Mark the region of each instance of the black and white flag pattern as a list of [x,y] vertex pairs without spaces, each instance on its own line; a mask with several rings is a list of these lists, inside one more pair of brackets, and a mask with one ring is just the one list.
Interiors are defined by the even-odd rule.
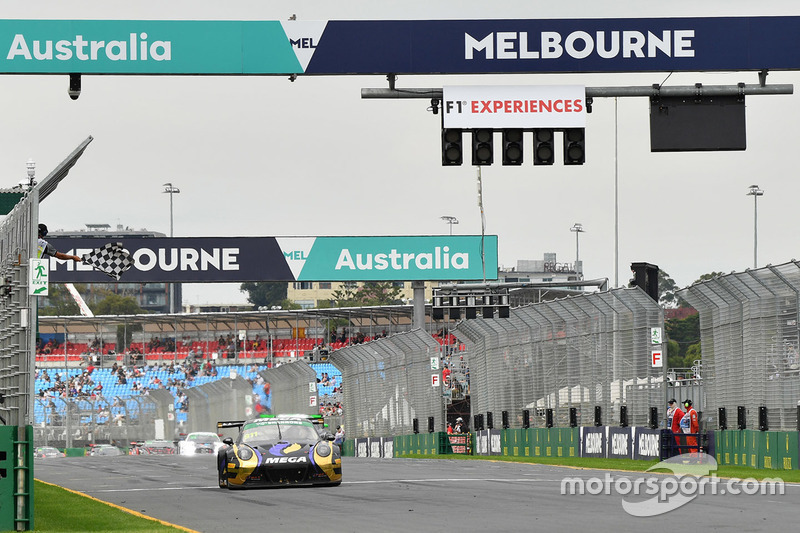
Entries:
[[115,279],[119,280],[122,274],[129,269],[135,264],[135,260],[128,252],[124,250],[121,243],[109,243],[82,256],[83,263],[87,264]]

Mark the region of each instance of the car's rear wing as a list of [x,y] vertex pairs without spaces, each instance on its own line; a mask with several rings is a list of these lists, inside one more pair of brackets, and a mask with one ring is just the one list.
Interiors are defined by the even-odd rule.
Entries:
[[245,421],[241,420],[237,421],[217,421],[217,429],[230,428],[236,427],[240,428],[244,425]]

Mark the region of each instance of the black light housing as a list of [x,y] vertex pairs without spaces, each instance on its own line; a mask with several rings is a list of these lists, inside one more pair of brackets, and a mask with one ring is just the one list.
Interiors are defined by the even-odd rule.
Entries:
[[534,165],[554,165],[554,130],[550,129],[537,129],[533,131],[534,141]]
[[472,129],[472,164],[476,166],[489,165],[493,164],[493,129]]
[[585,130],[582,128],[572,128],[564,130],[564,165],[582,165],[585,161]]
[[523,162],[523,130],[515,128],[513,129],[503,129],[502,134],[503,158],[502,165],[521,165]]
[[461,165],[463,161],[463,149],[462,130],[458,129],[442,129],[442,166],[454,166]]

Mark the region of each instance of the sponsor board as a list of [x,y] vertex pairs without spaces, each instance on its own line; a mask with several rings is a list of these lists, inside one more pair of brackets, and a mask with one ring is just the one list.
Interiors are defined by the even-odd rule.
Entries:
[[632,428],[628,427],[607,427],[607,458],[632,459]]
[[442,109],[444,128],[584,128],[586,123],[585,86],[543,86],[444,86]]
[[502,453],[501,438],[501,430],[497,429],[487,429],[485,430],[475,431],[475,455],[499,455]]
[[[110,241],[119,242],[134,257],[135,265],[124,274],[123,281],[127,283],[176,282],[311,281],[394,281],[483,280],[483,260],[488,279],[497,279],[497,236],[463,236],[314,237],[208,237],[186,238],[134,237],[87,237],[83,238],[53,237],[47,241],[58,251],[82,256]],[[50,281],[57,283],[111,283],[112,279],[88,265],[49,258]]]
[[579,431],[580,435],[580,457],[587,457],[604,458],[606,455],[605,427],[581,427]]
[[0,73],[173,74],[274,75],[299,74],[432,74],[634,72],[788,69],[800,69],[800,62],[789,37],[800,34],[800,16],[754,17],[559,19],[274,21],[122,20],[0,20]]
[[393,458],[393,437],[370,437],[368,438],[359,438],[355,439],[355,457],[367,458],[371,457],[384,458]]
[[633,459],[640,460],[651,460],[661,457],[661,430],[656,430],[644,428],[633,428]]

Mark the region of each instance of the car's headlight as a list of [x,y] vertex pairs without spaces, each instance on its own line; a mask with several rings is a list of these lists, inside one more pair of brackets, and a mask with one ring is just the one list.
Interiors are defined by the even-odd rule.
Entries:
[[253,451],[250,447],[242,445],[238,447],[237,452],[238,455],[241,460],[246,461],[253,457]]
[[316,453],[322,457],[326,457],[330,455],[331,453],[331,448],[329,444],[325,442],[322,442],[316,445]]

